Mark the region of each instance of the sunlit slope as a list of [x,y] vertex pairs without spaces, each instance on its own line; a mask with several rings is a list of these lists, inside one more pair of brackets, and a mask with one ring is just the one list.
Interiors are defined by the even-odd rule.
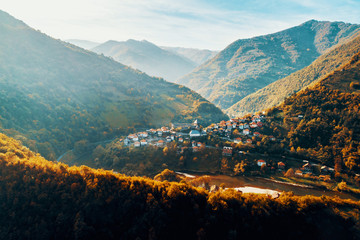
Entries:
[[360,29],[360,25],[343,23],[344,22],[329,22],[312,20],[295,27],[271,34],[247,39],[242,39],[235,41],[209,61],[203,64],[187,75],[178,80],[177,82],[193,89],[212,102],[223,109],[227,109],[248,95],[290,74],[307,66],[329,49],[337,44],[341,43],[352,37]]
[[[129,177],[102,170],[97,170],[86,167],[69,167],[65,164],[50,162],[28,150],[13,139],[0,134],[0,231],[2,239],[150,239],[193,239],[254,238],[259,239],[269,237],[280,239],[353,239],[358,237],[358,215],[360,207],[358,202],[325,197],[295,197],[290,194],[284,194],[276,200],[266,196],[242,194],[231,190],[209,193],[204,190],[192,187],[184,183],[162,182],[140,177]],[[282,231],[277,231],[280,224]]]
[[204,124],[227,118],[220,110],[196,93],[185,87],[170,83],[158,78],[154,78],[119,63],[108,58],[52,38],[33,29],[4,12],[0,12],[0,97],[1,101],[0,126],[8,133],[24,141],[33,149],[39,151],[50,159],[54,159],[56,155],[68,149],[72,149],[74,142],[85,139],[91,142],[95,142],[105,138],[109,138],[118,132],[124,131],[129,127],[140,127],[159,126],[173,122],[190,122],[197,118]]

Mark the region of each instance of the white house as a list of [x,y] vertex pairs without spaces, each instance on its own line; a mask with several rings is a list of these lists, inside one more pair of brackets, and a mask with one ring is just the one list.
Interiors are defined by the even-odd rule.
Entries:
[[261,167],[261,166],[266,165],[266,162],[265,161],[260,159],[260,160],[257,161],[257,165]]
[[140,142],[136,141],[134,144],[135,147],[140,147]]
[[190,137],[200,137],[201,135],[201,133],[199,131],[195,130],[191,130],[190,133]]
[[140,145],[142,146],[146,146],[148,144],[146,140],[144,139],[140,141]]
[[244,129],[243,132],[244,135],[249,135],[250,134],[250,130],[248,129]]

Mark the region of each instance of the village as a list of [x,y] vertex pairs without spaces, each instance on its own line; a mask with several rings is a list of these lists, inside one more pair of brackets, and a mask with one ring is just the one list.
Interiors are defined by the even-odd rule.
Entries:
[[[185,149],[189,149],[194,153],[198,152],[200,148],[216,148],[222,151],[222,157],[229,157],[239,155],[250,154],[243,151],[236,151],[233,146],[238,144],[249,147],[261,144],[261,140],[265,136],[274,143],[282,141],[271,135],[266,135],[263,133],[266,115],[249,115],[242,118],[234,118],[227,121],[222,121],[218,123],[214,123],[205,128],[201,126],[197,119],[191,124],[179,124],[175,127],[172,123],[170,128],[165,126],[157,129],[147,129],[146,131],[129,134],[128,136],[120,140],[124,146],[136,148],[151,146],[163,148],[172,143],[176,143],[179,150],[179,154],[183,153]],[[329,180],[334,169],[327,166],[320,166],[316,163],[312,163],[307,160],[303,160],[303,165],[293,169],[293,175],[298,177],[317,174],[320,179],[325,180]],[[285,171],[290,168],[282,161],[277,161],[275,166],[268,163],[263,159],[257,159],[255,165],[260,169],[268,168],[272,173]],[[216,146],[207,144],[202,140],[209,135],[218,137],[225,143],[223,147]],[[298,118],[304,117],[299,114]],[[260,171],[252,171],[257,173]]]

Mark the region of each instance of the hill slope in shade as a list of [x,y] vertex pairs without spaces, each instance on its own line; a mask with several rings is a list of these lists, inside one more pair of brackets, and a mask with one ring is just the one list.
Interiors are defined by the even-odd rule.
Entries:
[[218,54],[214,58],[195,69],[193,72],[177,80],[177,82],[193,89],[212,102],[223,109],[227,109],[240,100],[250,94],[268,85],[277,80],[285,77],[294,72],[307,66],[334,45],[343,42],[350,37],[360,29],[360,25],[355,25],[338,22],[321,22],[312,20],[300,25],[277,33],[256,37],[249,39],[242,39],[234,42]]
[[[108,171],[92,169],[84,166],[78,167],[69,167],[65,164],[50,162],[30,151],[14,140],[0,133],[0,230],[2,238],[7,239],[201,239],[245,238],[264,239],[270,235],[275,239],[356,239],[359,233],[358,225],[359,221],[358,215],[360,207],[358,202],[326,197],[296,197],[290,194],[282,194],[278,199],[272,199],[265,195],[242,194],[232,190],[221,191],[210,193],[202,189],[193,187],[185,183],[162,182],[140,177],[129,177]],[[281,225],[282,231],[278,230]]]
[[232,116],[241,116],[248,113],[252,113],[278,105],[287,97],[314,82],[324,77],[328,74],[349,61],[354,54],[360,51],[360,34],[354,34],[358,36],[349,42],[340,46],[321,56],[310,65],[300,70],[261,89],[247,96],[237,103],[227,109],[227,113]]
[[220,51],[213,51],[205,49],[184,48],[179,47],[160,47],[168,51],[174,52],[175,53],[188,59],[189,59],[194,62],[198,65],[200,65],[212,58]]
[[123,64],[127,65],[140,70],[152,76],[161,77],[169,81],[173,82],[180,77],[190,72],[196,67],[195,63],[186,58],[182,57],[177,54],[165,50],[147,41],[138,41],[130,39],[130,40],[124,42],[110,41],[104,43],[92,49],[92,51],[109,56]]
[[[330,166],[334,166],[336,172],[335,176],[339,177],[341,173],[352,174],[360,172],[360,156],[359,152],[360,144],[360,112],[359,108],[360,102],[360,51],[344,66],[330,74],[312,86],[295,94],[285,100],[283,104],[268,110],[268,116],[275,134],[280,138],[284,138],[283,143],[290,149],[293,154],[299,153],[303,156],[319,161],[323,164]],[[302,115],[299,119],[298,115]]]
[[101,44],[99,43],[86,40],[74,39],[66,39],[68,40],[64,40],[64,41],[80,47],[85,49],[89,50]]
[[49,37],[29,27],[22,22],[15,19],[6,13],[0,11],[0,31],[2,35],[0,42],[0,129],[22,140],[32,149],[40,152],[53,161],[58,154],[73,148],[75,142],[82,140],[91,142],[95,142],[110,138],[118,132],[126,131],[130,127],[143,127],[167,125],[171,122],[190,122],[197,118],[203,125],[227,117],[220,110],[196,93],[185,87],[170,83],[158,78],[152,78],[145,74],[130,68],[108,58]]

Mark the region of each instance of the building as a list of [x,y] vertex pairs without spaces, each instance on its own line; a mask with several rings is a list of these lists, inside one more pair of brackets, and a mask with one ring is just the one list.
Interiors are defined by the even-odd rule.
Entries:
[[140,145],[142,146],[146,146],[148,144],[146,140],[144,139],[140,141]]
[[254,132],[254,134],[253,135],[257,137],[260,137],[261,134],[258,132]]
[[248,129],[244,129],[243,132],[244,135],[249,135],[250,134],[250,130]]
[[134,147],[140,147],[140,142],[136,141],[135,143],[134,141]]
[[236,138],[235,140],[234,138],[234,143],[236,143],[237,144],[242,142],[242,139],[240,138]]
[[201,135],[201,133],[197,130],[191,130],[189,135],[191,136],[189,137],[200,137]]
[[164,145],[165,142],[163,140],[159,140],[156,145],[159,147],[165,146]]
[[266,163],[264,160],[261,159],[257,161],[257,165],[260,167],[267,164]]
[[231,147],[224,146],[223,149],[222,154],[225,156],[232,156],[233,148]]
[[302,169],[303,173],[312,173],[312,165],[309,163],[305,163],[307,164],[303,165]]
[[283,170],[285,169],[285,164],[282,162],[278,162],[278,169]]

